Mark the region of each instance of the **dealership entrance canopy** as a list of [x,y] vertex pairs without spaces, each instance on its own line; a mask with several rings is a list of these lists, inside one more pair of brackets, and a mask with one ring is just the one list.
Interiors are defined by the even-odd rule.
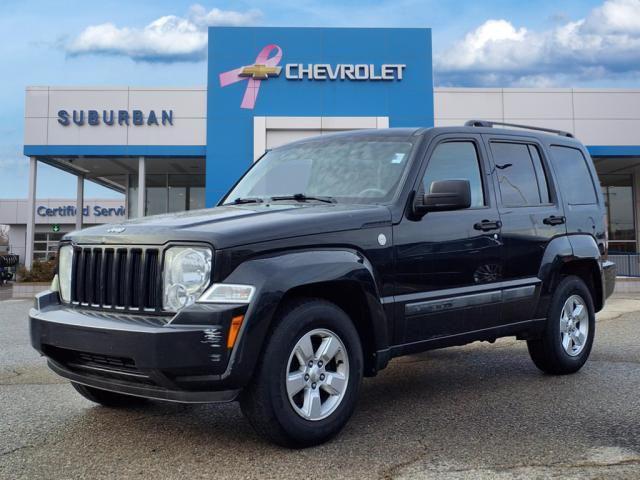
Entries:
[[[216,27],[209,28],[207,88],[61,87],[28,87],[26,93],[24,154],[30,158],[29,213],[27,224],[27,265],[33,256],[36,178],[38,161],[78,175],[77,205],[83,204],[83,180],[93,181],[126,194],[126,215],[132,217],[213,206],[251,163],[269,149],[303,137],[350,129],[414,126],[437,126],[460,125],[470,118],[534,125],[570,131],[586,144],[595,159],[609,208],[611,250],[637,251],[637,192],[640,187],[640,90],[567,89],[433,88],[431,29],[240,28]],[[76,227],[81,227],[82,215],[77,215]]]

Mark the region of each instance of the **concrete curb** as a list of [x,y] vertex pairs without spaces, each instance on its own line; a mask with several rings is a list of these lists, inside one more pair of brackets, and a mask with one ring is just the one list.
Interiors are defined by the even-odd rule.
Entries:
[[640,277],[624,277],[620,276],[616,278],[615,293],[640,293]]
[[12,286],[12,299],[27,299],[32,298],[39,293],[46,290],[50,287],[50,282],[35,282],[31,283],[14,283]]

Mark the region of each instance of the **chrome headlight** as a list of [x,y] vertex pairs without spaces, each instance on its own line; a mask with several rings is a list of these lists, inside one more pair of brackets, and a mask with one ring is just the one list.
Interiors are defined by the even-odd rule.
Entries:
[[64,245],[59,249],[58,268],[59,292],[62,302],[69,303],[71,300],[71,282],[73,258],[73,247],[70,245]]
[[194,303],[204,291],[208,285],[210,280],[212,263],[212,254],[211,249],[204,247],[171,247],[165,253],[163,275],[163,306],[164,310],[175,312]]

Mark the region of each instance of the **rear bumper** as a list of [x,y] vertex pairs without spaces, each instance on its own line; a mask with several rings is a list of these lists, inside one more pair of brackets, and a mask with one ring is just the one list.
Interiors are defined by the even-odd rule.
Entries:
[[603,300],[609,297],[614,292],[616,280],[617,271],[615,263],[607,260],[602,262],[602,269],[603,291],[604,296]]
[[57,294],[46,292],[36,297],[36,306],[29,313],[31,343],[36,350],[46,356],[53,371],[69,380],[97,388],[155,399],[193,403],[230,401],[236,398],[240,390],[233,378],[230,367],[232,355],[226,344],[229,321],[238,310],[238,306],[196,306],[178,314],[174,318],[116,314],[70,308],[58,303]]

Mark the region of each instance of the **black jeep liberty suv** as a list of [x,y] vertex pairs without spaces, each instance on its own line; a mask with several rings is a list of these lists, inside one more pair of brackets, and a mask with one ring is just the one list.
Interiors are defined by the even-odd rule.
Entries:
[[254,164],[215,208],[132,220],[119,225],[98,226],[66,235],[60,245],[58,273],[49,291],[39,295],[29,315],[32,345],[47,358],[51,370],[68,379],[82,396],[106,406],[125,406],[151,399],[184,402],[224,402],[237,400],[255,430],[282,446],[301,447],[317,444],[340,432],[355,408],[362,376],[373,376],[397,356],[510,335],[526,341],[534,365],[547,374],[570,374],[580,369],[590,355],[595,333],[595,316],[614,289],[615,265],[608,261],[605,207],[592,161],[584,146],[568,133],[488,122],[471,120],[463,127],[356,131],[306,139],[270,151]]

